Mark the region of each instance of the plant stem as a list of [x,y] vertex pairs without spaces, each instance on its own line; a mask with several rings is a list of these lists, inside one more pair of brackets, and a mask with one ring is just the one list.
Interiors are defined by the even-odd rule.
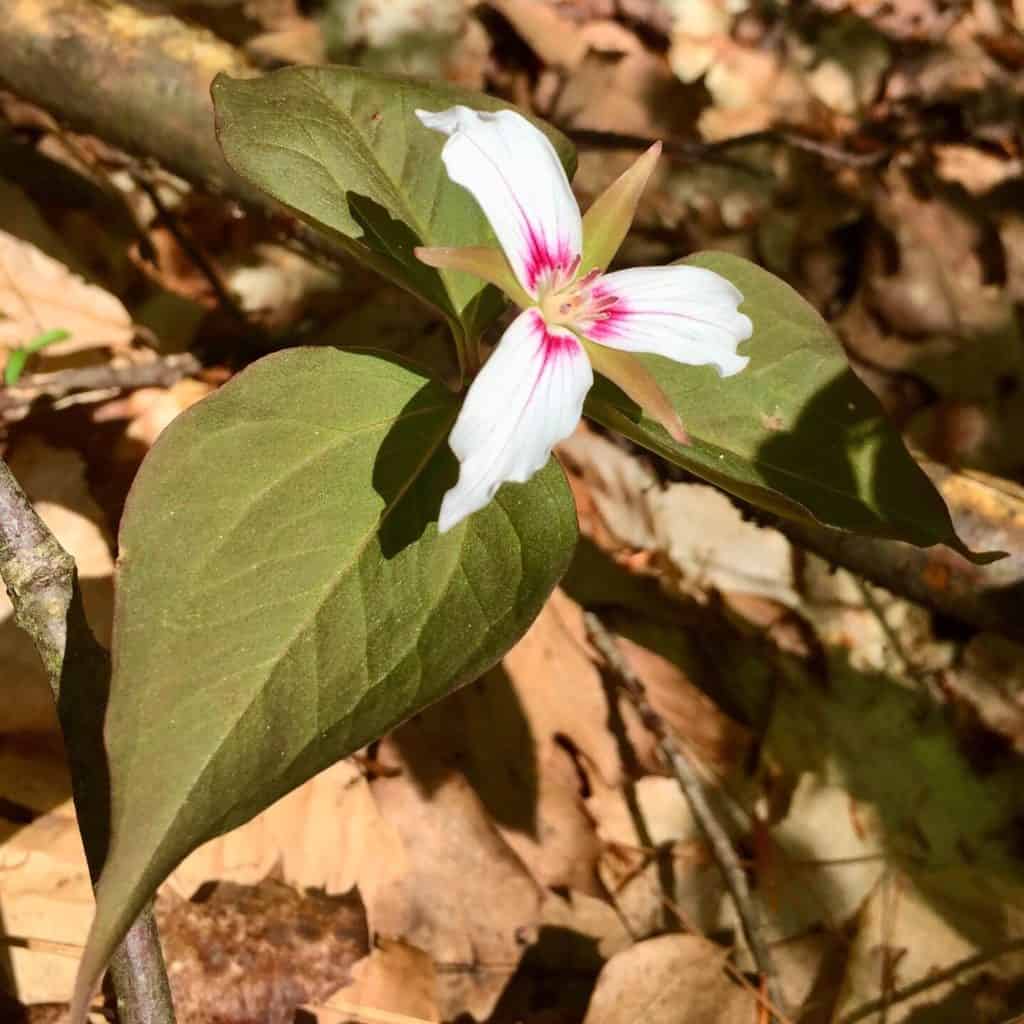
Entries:
[[109,969],[115,993],[119,1024],[173,1024],[174,1014],[168,980],[152,908],[150,903],[131,926],[111,962]]
[[[16,622],[31,638],[44,665],[59,713],[70,763],[76,809],[91,874],[95,880],[105,857],[109,821],[105,758],[102,742],[102,717],[110,669],[108,654],[96,641],[84,617],[75,563],[42,521],[5,462],[0,459],[0,574],[13,604]],[[124,1024],[174,1024],[174,1014],[165,967],[151,907],[147,908],[136,921],[112,959],[111,967],[120,1021]]]

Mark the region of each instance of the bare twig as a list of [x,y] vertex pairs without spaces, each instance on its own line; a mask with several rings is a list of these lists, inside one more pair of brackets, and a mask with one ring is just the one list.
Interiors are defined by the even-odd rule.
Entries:
[[[793,1024],[792,1020],[779,1006],[775,1005],[763,990],[763,984],[755,987],[742,971],[726,958],[724,965],[725,972],[738,984],[746,990],[758,1004],[763,1013],[773,1014],[781,1024]],[[663,895],[662,901],[665,906],[680,922],[687,931],[696,935],[702,935],[701,931],[678,904]],[[764,1016],[759,1016],[759,1021],[766,1020]]]
[[166,206],[157,189],[142,174],[136,174],[132,177],[138,187],[144,191],[152,203],[159,221],[166,227],[180,247],[207,281],[221,306],[229,313],[234,320],[244,328],[252,330],[252,325],[225,284],[220,272],[201,247],[182,226],[173,212]]
[[[16,623],[32,638],[44,666],[59,710],[71,767],[75,803],[90,869],[95,879],[106,852],[108,821],[105,762],[100,729],[105,691],[109,678],[109,659],[92,634],[84,618],[74,559],[62,547],[42,521],[4,461],[0,460],[0,573],[14,607]],[[173,1024],[174,1015],[165,968],[151,908],[147,908],[137,919],[114,956],[111,966],[122,1024]]]
[[[689,162],[706,161],[720,158],[734,150],[757,144],[774,144],[809,152],[835,163],[856,168],[870,167],[880,164],[893,155],[894,149],[890,146],[869,152],[857,152],[786,129],[766,129],[737,135],[712,142],[676,140],[663,140],[663,151],[668,158]],[[656,140],[640,136],[604,131],[562,128],[579,146],[587,148],[644,150]]]
[[708,841],[711,851],[732,898],[746,940],[759,971],[766,980],[771,1003],[784,1015],[788,1012],[779,985],[779,978],[769,946],[764,937],[760,916],[739,857],[725,829],[711,807],[694,765],[667,723],[648,701],[643,683],[629,665],[612,637],[599,618],[592,613],[585,613],[585,623],[589,638],[634,705],[644,725],[655,738],[661,755],[671,768],[692,809],[695,818]]
[[880,1012],[896,1003],[912,998],[933,987],[952,980],[958,976],[1008,954],[1024,951],[1024,939],[1018,938],[1003,943],[990,949],[959,961],[941,970],[933,972],[915,982],[901,988],[893,990],[882,997],[863,1004],[841,1018],[838,1024],[855,1024]]
[[116,390],[123,391],[146,387],[170,387],[183,378],[197,374],[202,368],[198,359],[190,353],[181,353],[158,358],[149,362],[125,366],[106,365],[71,369],[43,374],[24,375],[14,388],[0,390],[0,416],[13,411],[19,412],[41,398],[56,399],[75,392]]

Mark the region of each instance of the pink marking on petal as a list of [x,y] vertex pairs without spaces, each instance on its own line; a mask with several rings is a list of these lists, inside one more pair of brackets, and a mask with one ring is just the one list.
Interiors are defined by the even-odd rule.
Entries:
[[579,344],[572,336],[553,333],[544,326],[541,342],[543,348],[541,374],[546,370],[550,363],[566,356],[574,357],[579,353]]
[[597,341],[621,336],[622,329],[632,312],[622,298],[606,287],[598,285],[591,289],[591,297],[593,304],[594,316],[586,328],[586,333],[592,340]]
[[579,264],[580,255],[573,253],[567,240],[559,240],[556,245],[551,245],[542,232],[524,218],[524,231],[527,248],[527,257],[525,266],[526,284],[531,291],[535,291],[542,280],[551,278],[561,273],[566,274],[571,278]]
[[582,350],[578,342],[572,335],[552,332],[543,318],[539,313],[532,313],[532,328],[541,358],[527,404],[532,401],[541,379],[554,362],[562,358],[572,358],[582,355]]

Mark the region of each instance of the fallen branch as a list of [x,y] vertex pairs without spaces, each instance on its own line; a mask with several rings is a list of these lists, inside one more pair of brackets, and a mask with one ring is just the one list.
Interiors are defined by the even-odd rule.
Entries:
[[[266,212],[281,209],[234,174],[226,166],[215,140],[209,82],[218,71],[248,76],[256,72],[236,48],[173,17],[147,15],[131,4],[88,0],[19,0],[0,22],[0,80],[24,98],[43,107],[72,128],[94,133],[128,151],[157,161],[193,183]],[[1011,557],[981,569],[942,548],[925,549],[783,520],[770,522],[796,543],[893,591],[967,624],[1024,638],[1024,492],[1010,483],[925,464],[949,503],[959,534],[976,550],[1003,549]],[[342,249],[326,237],[292,219],[288,231],[317,255],[337,262],[345,259]],[[712,144],[722,149],[755,141],[749,137]]]
[[153,159],[186,179],[246,201],[258,199],[256,191],[231,171],[222,157],[213,132],[209,85],[221,70],[238,77],[256,73],[239,50],[206,31],[188,25],[174,17],[147,14],[128,3],[96,3],[92,0],[20,0],[6,5],[0,35],[0,77],[16,93],[51,112],[76,130],[92,133],[129,152]]
[[73,393],[95,391],[106,392],[112,390],[123,391],[147,387],[170,387],[183,378],[197,374],[202,368],[198,359],[188,352],[158,358],[141,364],[124,366],[104,365],[63,370],[50,373],[26,375],[22,377],[14,388],[0,390],[0,417],[7,415],[16,418],[36,401],[46,398],[54,400]]
[[[100,730],[110,666],[108,654],[96,641],[85,621],[74,560],[61,546],[37,514],[5,462],[0,459],[0,573],[12,603],[17,624],[31,637],[45,668],[58,709],[72,771],[74,798],[90,870],[95,879],[102,864],[107,842],[109,794],[106,789],[105,760]],[[132,926],[113,959],[111,967],[121,1024],[174,1024],[174,1015],[165,968],[151,908],[147,908]]]
[[743,866],[727,832],[712,809],[694,765],[667,723],[648,701],[643,683],[630,666],[611,635],[597,616],[588,612],[585,616],[585,624],[589,638],[638,712],[642,722],[655,738],[661,756],[670,767],[692,810],[694,817],[709,843],[712,855],[721,873],[731,897],[745,937],[758,970],[766,982],[773,1014],[780,1020],[786,1015],[786,1007],[779,985],[779,978],[769,946],[764,937],[759,911],[751,894]]
[[975,472],[956,472],[927,460],[919,461],[944,497],[959,535],[973,550],[1003,550],[1008,557],[984,567],[976,566],[942,545],[924,549],[896,541],[882,540],[782,519],[771,519],[771,524],[798,545],[926,607],[974,627],[997,631],[1024,642],[1024,489],[1014,483]]
[[[733,136],[711,142],[680,140],[663,140],[663,152],[667,158],[687,162],[717,161],[735,150],[755,145],[780,145],[793,149],[809,152],[826,160],[853,168],[871,168],[892,157],[896,150],[891,146],[864,152],[858,152],[793,131],[782,129],[766,129]],[[581,148],[643,151],[656,141],[647,137],[600,130],[561,128]],[[757,173],[762,173],[750,165],[738,164],[741,169]]]

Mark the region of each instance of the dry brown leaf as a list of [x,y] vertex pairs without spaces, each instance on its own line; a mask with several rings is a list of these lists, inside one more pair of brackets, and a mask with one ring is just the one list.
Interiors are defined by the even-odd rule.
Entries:
[[90,284],[30,243],[0,229],[0,349],[11,349],[27,343],[44,331],[61,328],[70,332],[71,337],[46,348],[47,355],[63,355],[95,347],[125,347],[132,341],[133,333],[131,317],[119,299],[98,286]]
[[564,897],[549,892],[545,900],[542,921],[543,926],[557,928],[593,940],[599,957],[606,960],[632,945],[634,940],[621,916],[607,899],[601,899],[571,890]]
[[601,972],[584,1024],[749,1024],[754,1019],[755,1004],[752,995],[729,980],[723,970],[727,952],[702,938],[690,935],[664,935],[638,944],[612,958]]
[[465,688],[393,736],[419,784],[429,789],[448,776],[461,775],[470,782],[506,842],[541,886],[566,887],[593,894],[599,892],[595,868],[600,849],[582,798],[587,776],[598,775],[614,784],[622,771],[614,737],[607,730],[608,709],[602,680],[585,650],[581,610],[558,590],[527,633],[505,659],[472,687]]
[[[88,489],[85,463],[75,451],[53,448],[37,437],[27,436],[8,452],[7,463],[59,543],[76,558],[87,619],[98,639],[105,645],[109,643],[113,606],[111,545],[103,515]],[[0,733],[56,731],[57,726],[51,691],[32,641],[16,626],[7,592],[0,587],[0,695]]]
[[[739,768],[745,760],[753,741],[750,732],[725,714],[690,678],[676,662],[637,641],[651,634],[641,628],[632,638],[618,636],[617,642],[627,662],[642,681],[650,704],[707,771],[720,778]],[[651,737],[643,728],[631,705],[624,704],[622,711],[628,725],[634,749],[641,751],[652,743]],[[679,630],[666,629],[670,642]],[[651,627],[651,633],[658,633],[658,627]]]
[[[1024,917],[1024,890],[1004,883],[995,875],[983,880],[976,872],[956,868],[912,879],[894,870],[880,877],[859,915],[834,1019],[841,1019],[894,990],[922,980],[941,970],[1012,938],[1020,938]],[[1007,1021],[1020,1009],[1019,996],[1014,999],[1013,988],[1024,970],[1024,953],[995,956],[974,969],[957,973],[953,979],[934,984],[911,998],[891,1002],[885,1015],[886,1022]]]
[[575,473],[579,473],[611,537],[623,545],[656,553],[665,584],[686,591],[712,589],[760,594],[790,606],[800,604],[795,588],[790,545],[780,533],[745,522],[734,504],[721,492],[701,484],[660,485],[651,470],[610,441],[588,429],[581,429],[558,447]]
[[831,13],[848,11],[873,24],[880,32],[902,41],[940,42],[959,13],[959,5],[946,3],[941,0],[863,0],[814,0],[817,6]]
[[747,44],[735,38],[734,27],[738,12],[746,5],[732,3],[728,0],[672,0],[673,21],[668,59],[674,73],[684,82],[697,82],[700,78],[713,99],[699,117],[700,132],[705,139],[716,140],[739,134],[767,129],[780,122],[801,123],[808,118],[812,97],[802,77],[782,59],[774,47]]
[[0,842],[0,933],[14,943],[3,951],[10,974],[5,987],[23,1003],[65,1002],[73,986],[79,954],[92,920],[94,905],[91,885],[71,800],[67,801]]
[[0,735],[0,801],[7,801],[8,809],[0,814],[0,832],[28,815],[40,816],[63,804],[71,794],[71,783],[61,738],[57,733],[26,733]]
[[[83,270],[76,256],[64,239],[48,222],[38,207],[23,190],[0,178],[0,229],[34,246],[70,268],[77,273]],[[14,123],[5,102],[14,99],[10,94],[6,94],[0,99],[9,123]],[[47,125],[47,130],[53,130],[54,125]]]
[[1006,291],[1015,302],[1024,302],[1024,216],[1015,213],[1007,216],[999,223],[999,230],[1003,249],[1006,255],[1007,268]]
[[561,14],[550,4],[541,0],[491,0],[490,5],[502,14],[531,48],[542,63],[549,67],[572,71],[576,69],[582,61],[587,51],[587,44],[578,25]]
[[[558,589],[525,636],[505,658],[502,666],[517,694],[532,739],[538,785],[534,830],[502,827],[507,840],[544,886],[565,886],[596,895],[593,871],[599,848],[580,796],[579,770],[599,775],[606,784],[616,785],[623,771],[615,741],[607,727],[607,701],[600,675],[586,651],[582,610]],[[487,732],[477,732],[483,744],[495,742]],[[565,748],[566,738],[577,753],[575,762]],[[523,749],[520,756],[532,753]]]
[[299,1004],[318,1003],[350,979],[353,965],[368,954],[369,938],[364,908],[357,894],[334,897],[312,890],[302,893],[278,882],[265,880],[255,887],[220,882],[198,902],[164,899],[157,903],[156,913],[178,1024],[207,1024],[211,1021],[258,1021],[262,1024],[292,1024]]
[[541,890],[498,832],[474,791],[460,774],[448,775],[426,790],[409,769],[406,751],[417,744],[415,719],[404,727],[401,748],[392,739],[382,744],[380,762],[402,768],[400,774],[376,779],[371,788],[383,815],[396,830],[410,854],[406,873],[376,893],[371,919],[376,932],[384,937],[398,938],[427,952],[439,967],[439,1007],[445,1020],[465,1012],[482,1021],[489,1015],[535,933],[540,918]]
[[93,412],[93,421],[100,423],[123,419],[129,420],[119,444],[123,448],[126,461],[138,462],[137,445],[142,445],[146,451],[153,445],[160,434],[178,415],[214,390],[210,383],[190,378],[184,378],[168,388],[154,387],[137,389],[124,396],[98,405]]
[[401,875],[406,869],[406,854],[400,839],[381,816],[365,779],[351,761],[343,761],[325,770],[243,826],[200,847],[175,870],[167,884],[179,897],[190,898],[202,884],[211,881],[227,881],[251,886],[278,870],[283,880],[299,889],[318,888],[334,896],[357,886],[371,916],[378,886]]
[[354,966],[352,982],[312,1009],[320,1024],[340,1024],[356,1015],[372,1022],[379,1013],[383,1022],[385,1014],[399,1014],[417,1021],[436,1022],[442,1020],[438,1006],[438,980],[435,965],[426,953],[403,942],[381,939],[368,957]]
[[456,45],[466,25],[468,5],[462,0],[336,0],[332,3],[329,17],[321,21],[329,57],[335,59],[348,52],[362,65],[378,69],[437,78],[448,55]]
[[587,47],[582,59],[559,91],[554,106],[547,114],[561,126],[579,130],[603,131],[652,139],[684,137],[692,135],[699,109],[699,102],[694,90],[688,88],[676,78],[663,55],[639,48],[623,53],[608,53]]
[[838,935],[843,924],[855,915],[884,872],[886,864],[885,831],[873,807],[856,801],[843,787],[826,783],[819,775],[808,772],[801,775],[790,798],[786,817],[776,825],[760,846],[757,869],[759,886],[767,911],[766,930],[773,939],[789,940],[821,928]]
[[1018,754],[1024,754],[1024,652],[1021,645],[995,634],[981,633],[971,638],[964,651],[961,662],[943,674],[943,687],[974,709],[979,718],[987,727],[1010,742]]
[[734,919],[719,872],[677,780],[661,776],[647,776],[626,787],[614,789],[596,785],[587,803],[605,847],[600,864],[601,876],[609,894],[631,935],[643,938],[683,924],[705,934],[733,926]]
[[932,334],[969,335],[973,332],[995,333],[1013,321],[1012,306],[1000,284],[987,280],[980,255],[981,239],[979,226],[950,204],[936,198],[918,197],[906,173],[894,168],[885,174],[885,190],[878,193],[876,215],[898,245],[898,267],[893,273],[887,241],[880,234],[869,248],[866,263],[868,305],[882,316],[891,329],[912,336]]
[[986,152],[975,146],[960,144],[935,145],[936,173],[943,179],[961,185],[973,195],[981,195],[1022,173],[1022,162],[1018,159],[1011,159]]
[[321,64],[327,62],[322,31],[318,23],[310,19],[298,18],[293,21],[252,37],[246,44],[246,50],[265,63]]

